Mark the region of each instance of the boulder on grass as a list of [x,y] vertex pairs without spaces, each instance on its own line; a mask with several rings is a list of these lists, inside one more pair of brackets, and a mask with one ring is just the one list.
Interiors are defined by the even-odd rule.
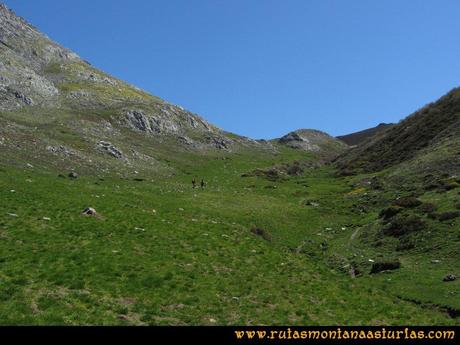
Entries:
[[399,269],[401,267],[401,263],[398,261],[379,261],[373,263],[370,274],[371,273],[372,274],[378,273],[384,271]]
[[96,216],[97,214],[96,210],[94,208],[88,207],[83,210],[82,215],[91,216]]
[[458,278],[455,275],[451,274],[447,275],[443,278],[444,283],[445,282],[449,282],[454,281]]
[[265,240],[270,242],[271,241],[271,237],[269,233],[265,230],[261,228],[259,228],[255,227],[251,229],[251,232],[256,235],[261,237]]

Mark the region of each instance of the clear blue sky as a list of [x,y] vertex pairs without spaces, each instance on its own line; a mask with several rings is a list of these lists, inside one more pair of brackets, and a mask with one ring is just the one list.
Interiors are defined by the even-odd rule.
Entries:
[[140,87],[162,98],[199,114],[223,129],[255,138],[274,138],[298,128],[316,128],[338,135],[373,126],[381,122],[395,122],[460,84],[460,1],[456,0],[210,0],[77,0],[0,0],[56,41],[71,49],[100,69]]

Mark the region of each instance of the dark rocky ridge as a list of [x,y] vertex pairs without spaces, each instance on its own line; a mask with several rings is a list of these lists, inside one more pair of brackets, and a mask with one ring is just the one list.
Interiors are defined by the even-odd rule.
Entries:
[[362,143],[389,128],[395,124],[380,123],[378,126],[360,131],[336,137],[344,142],[348,145],[353,146],[362,144]]

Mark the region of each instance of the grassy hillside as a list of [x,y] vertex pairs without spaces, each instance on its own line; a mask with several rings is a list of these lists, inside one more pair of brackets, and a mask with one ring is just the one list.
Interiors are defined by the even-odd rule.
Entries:
[[[448,139],[454,141],[459,140],[460,136],[460,88],[456,88],[435,102],[429,104],[377,136],[368,142],[346,153],[342,158],[337,161],[343,175],[358,172],[375,172],[398,164],[414,158],[425,149],[429,149],[444,140]],[[444,157],[449,161],[449,157]]]

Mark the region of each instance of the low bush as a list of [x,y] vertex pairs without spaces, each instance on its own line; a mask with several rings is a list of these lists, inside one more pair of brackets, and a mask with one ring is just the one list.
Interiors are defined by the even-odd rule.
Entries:
[[401,215],[394,218],[387,226],[382,229],[383,234],[389,236],[393,236],[397,237],[405,235],[414,232],[420,231],[426,228],[426,223],[419,217],[415,215]]
[[404,198],[397,199],[393,204],[400,207],[407,208],[412,208],[420,206],[422,203],[420,200],[414,197],[402,197]]
[[372,266],[371,271],[370,273],[373,274],[378,273],[383,271],[399,269],[401,267],[401,263],[399,261],[395,260],[393,261],[386,261],[374,262]]

